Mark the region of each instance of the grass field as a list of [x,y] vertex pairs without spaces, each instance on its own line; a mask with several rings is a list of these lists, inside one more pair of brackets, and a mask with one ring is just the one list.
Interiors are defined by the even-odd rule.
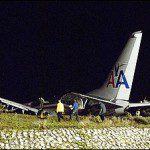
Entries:
[[57,121],[57,117],[52,116],[48,116],[47,119],[40,119],[36,116],[32,115],[19,114],[9,113],[1,113],[0,116],[0,130],[4,130],[4,129],[8,130],[9,129],[22,130],[37,129],[41,130],[42,129],[63,128],[93,128],[91,129],[96,128],[115,127],[129,127],[131,126],[141,128],[150,128],[150,117],[135,117],[128,115],[129,116],[118,117],[112,116],[114,117],[105,117],[105,122],[104,120],[103,124],[99,116],[79,116],[79,122],[76,121],[74,116],[72,121],[69,121],[69,116],[64,116],[64,120],[60,120],[62,121],[60,122]]

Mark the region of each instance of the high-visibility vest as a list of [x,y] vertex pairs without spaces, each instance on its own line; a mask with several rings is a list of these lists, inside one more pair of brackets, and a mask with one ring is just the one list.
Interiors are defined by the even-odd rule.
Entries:
[[64,112],[64,105],[63,104],[59,102],[57,105],[56,113],[57,111],[57,113],[60,112]]

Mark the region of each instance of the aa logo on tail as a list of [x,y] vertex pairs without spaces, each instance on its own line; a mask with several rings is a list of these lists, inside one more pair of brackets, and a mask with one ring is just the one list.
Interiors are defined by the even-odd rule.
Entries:
[[129,86],[123,70],[120,70],[120,67],[126,64],[119,65],[119,63],[116,67],[115,65],[115,69],[111,71],[110,75],[108,79],[107,88],[109,85],[112,86],[113,88],[117,88],[121,85],[125,85],[125,86],[128,90]]

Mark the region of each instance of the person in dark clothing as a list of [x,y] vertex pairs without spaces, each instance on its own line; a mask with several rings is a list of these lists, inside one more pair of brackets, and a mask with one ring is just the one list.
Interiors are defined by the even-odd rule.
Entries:
[[71,116],[70,115],[70,119],[71,121],[74,114],[76,116],[76,120],[79,121],[78,118],[78,104],[76,100],[74,100],[73,106],[73,110]]
[[99,102],[100,109],[99,114],[100,117],[103,123],[104,119],[105,120],[104,114],[106,113],[106,109],[105,105],[101,102]]
[[72,105],[69,105],[69,111],[70,121],[72,119],[73,107]]

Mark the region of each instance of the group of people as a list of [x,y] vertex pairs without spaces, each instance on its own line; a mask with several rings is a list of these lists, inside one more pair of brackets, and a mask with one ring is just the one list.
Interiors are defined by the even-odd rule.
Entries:
[[[71,105],[68,107],[70,108],[69,112],[70,116],[70,119],[71,121],[74,114],[76,116],[76,120],[79,121],[78,118],[78,104],[76,100],[74,100],[73,106]],[[63,118],[64,108],[64,104],[60,101],[62,100],[59,100],[57,106],[56,113],[57,111],[58,120],[60,123],[60,119]]]
[[[69,106],[70,110],[69,109],[70,120],[72,120],[72,117],[75,116],[76,116],[76,121],[79,121],[78,116],[78,110],[79,106],[77,101],[75,99],[73,105],[71,105]],[[63,120],[64,106],[64,105],[61,101],[60,99],[57,104],[57,109],[56,109],[58,120],[59,123],[60,121],[61,117]],[[106,114],[106,109],[105,105],[101,102],[99,102],[99,107],[100,105],[99,110],[99,115],[102,121],[103,122],[105,118],[104,117],[105,112]]]

